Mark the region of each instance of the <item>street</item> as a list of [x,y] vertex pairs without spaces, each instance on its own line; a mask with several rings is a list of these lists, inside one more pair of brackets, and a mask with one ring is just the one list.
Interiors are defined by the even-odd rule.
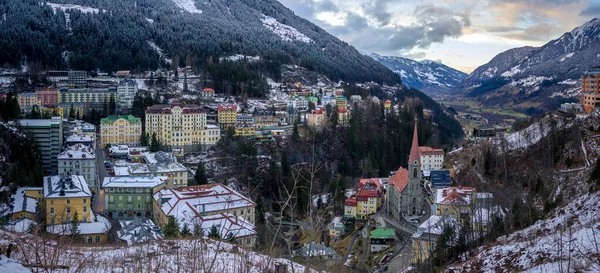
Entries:
[[106,169],[104,164],[105,158],[105,154],[104,150],[100,148],[100,143],[101,142],[97,141],[96,154],[97,172],[98,180],[96,184],[96,188],[94,190],[95,194],[94,198],[93,209],[97,214],[103,214],[104,210],[104,190],[100,188],[106,175]]

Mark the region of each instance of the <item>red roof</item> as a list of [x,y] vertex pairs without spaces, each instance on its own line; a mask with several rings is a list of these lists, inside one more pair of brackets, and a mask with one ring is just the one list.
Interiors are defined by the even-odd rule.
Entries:
[[421,155],[444,155],[444,153],[443,149],[436,149],[426,146],[420,146],[419,149]]
[[380,179],[376,178],[373,178],[369,179],[362,179],[359,181],[359,185],[358,192],[356,196],[358,201],[367,201],[369,197],[370,198],[373,197],[377,198],[381,198],[382,194],[382,188],[383,186]]
[[389,184],[394,186],[398,192],[402,192],[404,188],[408,185],[409,179],[408,174],[408,170],[404,169],[405,168],[400,167],[396,173],[391,177],[389,178],[388,183]]
[[171,110],[176,107],[178,107],[182,108],[182,113],[186,114],[193,113],[205,113],[206,111],[201,107],[197,105],[193,104],[188,104],[175,103],[171,104],[159,104],[151,106],[146,109],[145,113],[154,113],[171,114]]
[[413,161],[418,160],[416,161],[420,162],[420,152],[418,142],[417,123],[419,122],[415,120],[414,131],[413,135],[412,146],[410,151],[409,160],[409,165],[411,165]]
[[391,104],[391,101],[390,100],[386,100],[385,103],[386,104]]
[[355,196],[353,196],[349,197],[344,203],[344,206],[357,206],[357,201]]
[[218,111],[237,111],[237,105],[221,105],[219,106],[218,107]]
[[204,92],[208,92],[213,93],[216,91],[214,89],[210,88],[205,88],[201,91]]
[[343,108],[339,108],[337,109],[338,113],[346,113],[347,111],[348,110]]

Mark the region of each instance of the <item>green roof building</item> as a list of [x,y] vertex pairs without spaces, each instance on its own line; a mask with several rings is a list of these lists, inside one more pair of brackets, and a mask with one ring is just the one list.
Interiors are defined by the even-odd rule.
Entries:
[[397,238],[396,235],[395,230],[391,228],[379,228],[371,231],[370,234],[371,248],[371,252],[379,252],[383,250],[387,249],[392,246]]

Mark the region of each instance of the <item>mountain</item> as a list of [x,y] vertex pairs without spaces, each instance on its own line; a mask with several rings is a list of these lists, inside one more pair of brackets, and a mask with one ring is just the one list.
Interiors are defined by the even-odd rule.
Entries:
[[467,75],[467,74],[440,63],[428,60],[424,60],[420,62],[406,58],[394,56],[382,56],[375,53],[368,55],[396,73],[400,76],[404,84],[410,87],[416,88],[427,93],[434,93],[447,92],[455,88]]
[[[242,73],[220,73],[224,70],[246,69],[277,77],[283,65],[297,65],[322,74],[334,81],[359,82],[371,81],[393,85],[401,83],[400,77],[374,60],[359,53],[355,48],[340,40],[308,21],[297,16],[290,10],[275,0],[214,0],[210,1],[172,0],[106,1],[98,0],[76,0],[45,3],[34,0],[0,1],[0,14],[6,15],[0,23],[0,64],[17,67],[25,61],[31,69],[76,69],[111,72],[122,70],[144,71],[161,67],[170,68],[175,61],[180,67],[187,65],[208,70],[212,74],[226,74],[230,77],[244,78]],[[262,61],[237,67],[216,64],[238,54],[249,56],[260,56]],[[227,78],[214,80],[239,81]]]
[[538,48],[527,47],[514,49],[501,53],[488,63],[478,68],[457,87],[458,92],[477,99],[487,105],[500,105],[518,108],[539,107],[551,109],[555,108],[562,102],[576,100],[580,89],[578,81],[583,73],[600,63],[600,20],[593,19]]

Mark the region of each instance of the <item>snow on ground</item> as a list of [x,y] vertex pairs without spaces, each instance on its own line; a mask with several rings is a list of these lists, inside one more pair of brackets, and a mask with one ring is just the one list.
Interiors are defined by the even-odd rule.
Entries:
[[14,81],[14,77],[0,77],[0,85],[5,84],[10,84]]
[[193,14],[202,14],[202,10],[197,9],[196,5],[195,4],[195,0],[173,0],[174,3],[180,8],[189,12]]
[[578,84],[578,81],[575,79],[568,79],[566,80],[565,80],[558,82],[558,84],[565,85],[574,85]]
[[[305,272],[305,267],[282,258],[274,258],[243,249],[228,243],[222,243],[207,238],[184,240],[161,240],[128,247],[101,246],[95,247],[80,247],[68,245],[61,241],[52,241],[29,235],[20,237],[8,232],[0,231],[0,237],[4,238],[0,243],[3,247],[9,243],[17,244],[22,251],[13,252],[13,259],[20,261],[27,261],[32,264],[39,263],[44,266],[53,265],[62,265],[70,268],[66,270],[56,270],[51,272],[80,272],[84,273],[99,272],[230,272],[245,272],[250,273],[275,272],[276,264],[286,264],[289,272]],[[2,265],[0,260],[0,272],[20,272],[18,271],[2,271]]]
[[166,57],[163,50],[153,42],[148,40],[147,43],[158,53],[160,58],[165,60],[168,64],[171,64],[172,62],[172,60]]
[[154,20],[149,18],[146,18],[144,19],[150,23],[154,23]]
[[520,73],[521,71],[518,66],[514,66],[516,67],[512,67],[509,71],[505,71],[505,72],[501,74],[501,76],[506,77],[511,77],[516,74]]
[[[464,272],[505,272],[506,268],[513,272],[600,272],[600,264],[597,259],[590,258],[600,256],[600,205],[600,191],[592,194],[586,194],[576,199],[563,208],[556,209],[552,215],[544,220],[540,220],[531,226],[520,231],[499,238],[494,246],[485,246],[476,251],[477,255],[468,262]],[[567,270],[569,256],[571,260],[571,269]],[[579,271],[574,270],[579,267]]]
[[309,43],[313,42],[312,40],[301,32],[294,28],[290,26],[283,24],[279,22],[274,18],[263,14],[261,21],[265,27],[280,37],[283,41],[292,41],[297,40],[302,42]]
[[[63,11],[74,9],[79,10],[83,13],[99,13],[100,11],[99,9],[90,7],[83,6],[72,4],[68,4],[54,3],[46,2],[46,4],[52,7],[54,13],[56,13],[56,9],[61,9]],[[102,10],[102,12],[106,12],[106,10]]]
[[148,90],[148,88],[146,84],[144,79],[135,79],[136,83],[137,83],[138,89],[143,90]]
[[13,259],[8,258],[4,255],[0,255],[0,272],[21,273],[28,273],[32,271],[28,269],[24,267],[24,266],[17,262]]
[[313,195],[312,199],[313,203],[313,205],[316,207],[319,201],[319,199],[321,199],[321,203],[324,204],[328,204],[328,202],[330,194],[326,193],[327,194]]
[[[506,145],[506,150],[524,149],[540,141],[543,137],[547,135],[551,129],[551,124],[549,119],[545,118],[541,120],[520,131],[515,132],[507,135],[502,139],[494,141],[494,144],[499,146],[501,149],[504,144]],[[561,128],[561,122],[557,120],[557,129]]]
[[225,57],[221,57],[220,56],[219,61],[223,61],[224,60],[234,62],[246,60],[246,61],[251,63],[254,62],[258,62],[262,59],[261,58],[260,56],[249,56],[240,54],[236,54],[234,55],[233,55]]
[[526,78],[511,82],[509,86],[513,86],[513,87],[518,85],[526,87],[533,87],[538,85],[545,80],[550,80],[554,79],[552,77],[538,76],[531,75]]
[[569,53],[562,58],[561,58],[559,62],[562,62],[567,59],[572,57],[574,54],[572,51],[571,53]]

